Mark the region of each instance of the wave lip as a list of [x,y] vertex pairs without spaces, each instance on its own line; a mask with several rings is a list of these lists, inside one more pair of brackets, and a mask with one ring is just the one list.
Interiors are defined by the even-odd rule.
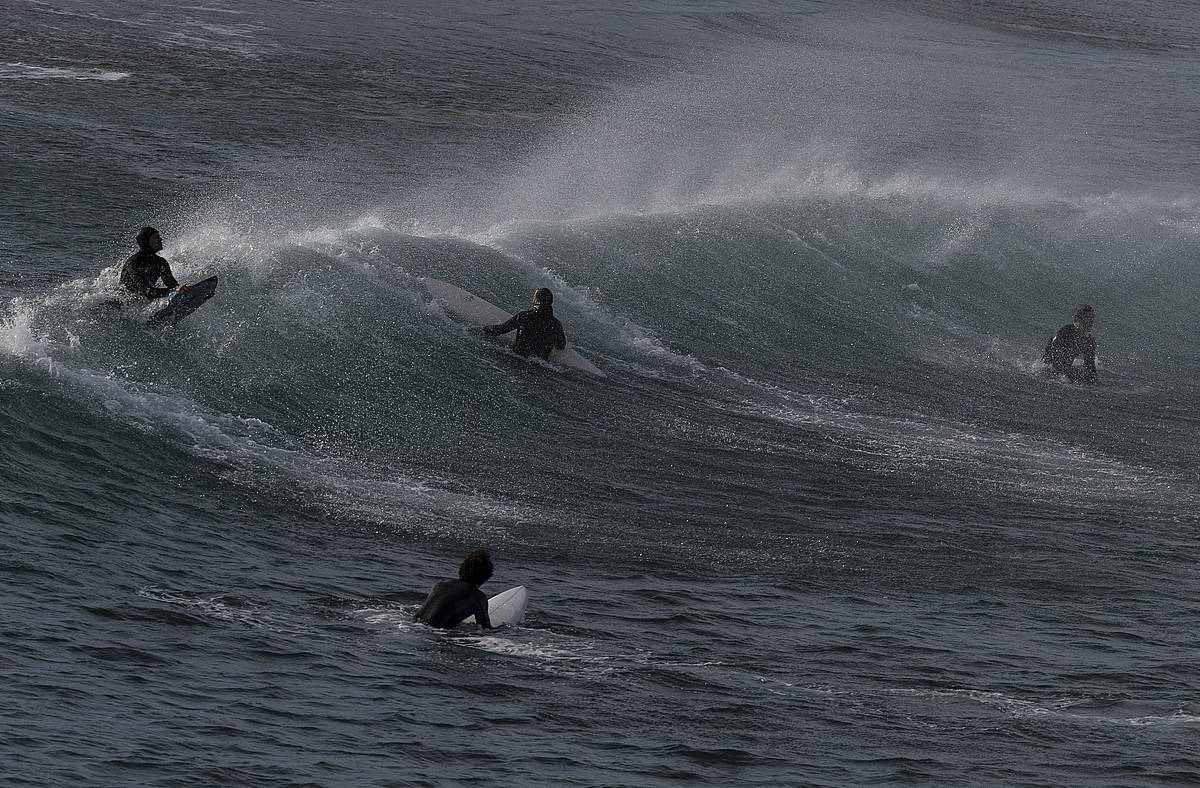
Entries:
[[95,68],[86,68],[82,69],[38,66],[19,62],[0,64],[0,79],[10,79],[14,80],[23,79],[33,80],[62,79],[82,81],[97,81],[112,82],[122,80],[130,76],[132,72],[112,71]]

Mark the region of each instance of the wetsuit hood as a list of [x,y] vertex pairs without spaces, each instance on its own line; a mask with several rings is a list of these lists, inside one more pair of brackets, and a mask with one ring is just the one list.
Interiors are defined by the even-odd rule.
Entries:
[[140,229],[136,236],[136,240],[139,250],[144,251],[151,251],[149,248],[149,239],[154,235],[159,234],[155,228],[147,226]]

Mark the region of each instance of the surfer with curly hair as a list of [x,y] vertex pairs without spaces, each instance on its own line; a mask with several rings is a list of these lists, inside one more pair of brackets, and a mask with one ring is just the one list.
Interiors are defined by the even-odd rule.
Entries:
[[477,623],[484,629],[494,629],[489,618],[487,597],[478,588],[493,575],[493,566],[490,553],[482,548],[471,552],[461,564],[458,571],[458,579],[449,579],[438,582],[429,594],[422,606],[414,615],[414,620],[438,628],[451,629],[473,614]]

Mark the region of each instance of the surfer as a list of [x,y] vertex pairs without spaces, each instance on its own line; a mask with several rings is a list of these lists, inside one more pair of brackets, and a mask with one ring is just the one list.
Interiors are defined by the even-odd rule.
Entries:
[[540,288],[535,291],[533,298],[534,308],[520,312],[502,324],[484,326],[483,330],[487,335],[498,336],[516,330],[517,334],[512,348],[516,354],[526,357],[534,355],[547,359],[553,349],[563,350],[567,345],[561,322],[554,317],[552,305],[553,297],[552,292],[546,288]]
[[[161,234],[155,228],[147,226],[142,228],[136,236],[138,251],[123,262],[120,274],[120,282],[129,292],[151,299],[165,297],[173,291],[185,293],[190,289],[188,285],[180,285],[175,278],[167,261],[157,254],[164,248]],[[167,287],[158,287],[155,283],[161,280]]]
[[[1078,307],[1074,314],[1073,323],[1063,326],[1047,343],[1042,360],[1051,365],[1052,373],[1065,375],[1072,382],[1096,383],[1097,377],[1095,364],[1096,352],[1096,344],[1091,334],[1094,321],[1094,310],[1090,305],[1084,304]],[[1083,365],[1079,367],[1074,366],[1075,359],[1082,356]]]
[[414,615],[414,620],[439,628],[451,629],[473,614],[477,623],[485,629],[493,629],[488,614],[488,599],[478,588],[493,574],[493,566],[490,555],[487,550],[479,549],[470,553],[459,567],[457,580],[451,579],[438,582],[429,594],[422,606]]

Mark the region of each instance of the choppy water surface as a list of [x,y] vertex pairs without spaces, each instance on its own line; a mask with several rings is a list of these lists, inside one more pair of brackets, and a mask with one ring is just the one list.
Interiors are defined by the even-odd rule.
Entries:
[[[845,785],[871,782],[1126,785],[1196,781],[1197,681],[1197,366],[1192,333],[1200,244],[1195,149],[1198,24],[1187,4],[952,4],[453,4],[443,7],[73,2],[7,2],[0,40],[0,228],[0,522],[5,536],[0,764],[10,784],[320,784]],[[546,285],[574,346],[608,373],[606,380],[518,358],[430,302],[421,279],[447,279],[513,311]],[[408,620],[430,586],[477,546],[492,549],[498,569],[485,591],[526,584],[533,599],[523,627],[495,635],[433,631]],[[218,297],[173,331],[146,328],[141,311],[103,308],[117,290],[117,266],[141,224],[157,225],[181,280],[220,275]],[[1101,383],[1083,389],[1045,378],[1034,363],[1047,339],[1084,300],[1096,307]]]

